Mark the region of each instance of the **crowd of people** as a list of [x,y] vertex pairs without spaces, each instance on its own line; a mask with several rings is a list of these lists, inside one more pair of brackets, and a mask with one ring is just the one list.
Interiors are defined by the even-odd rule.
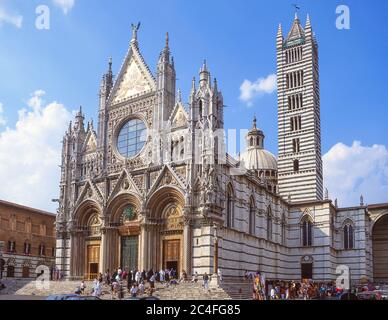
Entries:
[[300,282],[294,281],[280,281],[266,280],[264,275],[259,272],[255,273],[247,272],[245,274],[245,279],[249,281],[253,281],[253,300],[299,300],[322,299],[338,296],[344,293],[343,289],[336,287],[335,282],[317,282],[306,279]]
[[[103,287],[109,287],[112,298],[117,295],[120,299],[124,297],[125,290],[129,293],[131,297],[135,297],[146,294],[150,296],[155,292],[155,282],[168,286],[190,281],[186,271],[183,269],[179,276],[174,268],[166,269],[162,269],[159,271],[155,271],[151,269],[148,271],[142,270],[142,271],[136,268],[129,270],[126,268],[123,269],[119,268],[112,271],[107,270],[104,274],[100,273],[93,282],[91,290],[92,295],[99,297],[107,292],[103,292]],[[84,294],[85,292],[86,286],[83,280],[75,292],[78,294]],[[190,282],[197,282],[199,277],[197,272],[195,272]]]

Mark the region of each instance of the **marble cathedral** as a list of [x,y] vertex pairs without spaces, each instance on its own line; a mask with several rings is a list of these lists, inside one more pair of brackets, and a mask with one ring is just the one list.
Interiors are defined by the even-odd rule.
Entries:
[[279,147],[277,158],[264,148],[264,133],[259,129],[255,118],[246,139],[247,148],[237,160],[225,152],[223,97],[216,80],[212,78],[205,62],[201,68],[198,82],[193,78],[188,106],[183,103],[180,93],[176,94],[176,74],[173,59],[170,54],[168,35],[157,64],[156,73],[152,73],[141,54],[137,35],[139,26],[132,25],[133,32],[128,51],[117,77],[112,76],[112,61],[101,82],[97,129],[91,122],[85,127],[82,109],[75,117],[63,139],[60,191],[60,207],[56,222],[57,236],[56,265],[70,279],[91,278],[108,269],[123,268],[153,269],[168,268],[211,274],[219,268],[225,277],[241,277],[246,270],[264,272],[268,279],[298,280],[306,278],[322,281],[335,280],[338,265],[349,266],[352,281],[388,279],[388,204],[364,205],[362,197],[359,205],[349,208],[341,208],[324,194],[321,151],[318,46],[308,16],[304,28],[296,15],[290,31],[285,37],[280,26],[277,35]]

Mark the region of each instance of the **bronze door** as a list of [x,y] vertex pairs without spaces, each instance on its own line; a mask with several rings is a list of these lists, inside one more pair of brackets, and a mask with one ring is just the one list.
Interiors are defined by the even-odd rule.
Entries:
[[176,270],[178,276],[180,271],[179,269],[180,261],[180,240],[164,240],[163,245],[163,267],[166,268],[170,269],[172,268]]
[[87,248],[87,279],[91,279],[90,280],[94,279],[98,276],[99,270],[100,250],[100,246],[98,245],[89,245]]

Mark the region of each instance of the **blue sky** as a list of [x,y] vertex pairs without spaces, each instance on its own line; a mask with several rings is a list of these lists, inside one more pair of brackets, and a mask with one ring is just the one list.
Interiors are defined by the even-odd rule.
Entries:
[[[158,56],[164,44],[165,32],[170,33],[170,47],[175,59],[178,80],[177,85],[183,91],[183,98],[187,102],[192,77],[197,75],[203,59],[207,59],[212,76],[216,76],[226,104],[224,125],[228,128],[246,128],[250,126],[253,113],[257,115],[259,125],[266,133],[266,148],[277,154],[277,104],[276,91],[270,94],[264,93],[254,98],[250,106],[240,99],[240,87],[245,79],[253,82],[276,72],[276,59],[275,43],[278,24],[282,23],[284,33],[288,32],[293,20],[295,0],[247,1],[156,1],[28,0],[0,0],[0,132],[16,130],[22,108],[31,108],[30,97],[37,90],[44,90],[45,94],[38,95],[42,103],[59,102],[68,110],[73,110],[82,105],[88,118],[96,119],[98,106],[98,90],[101,77],[107,66],[107,58],[112,55],[114,72],[117,73],[127,50],[131,35],[130,23],[141,21],[139,40],[141,51],[151,70],[155,71]],[[299,13],[303,26],[308,12],[319,43],[321,99],[322,153],[327,155],[340,142],[343,149],[336,152],[336,160],[347,151],[353,154],[373,152],[373,144],[381,147],[375,170],[382,172],[378,178],[381,194],[388,190],[388,175],[386,151],[388,133],[386,99],[388,62],[386,58],[388,33],[388,1],[364,1],[304,0],[297,3],[301,8]],[[36,7],[43,4],[50,8],[50,30],[39,30],[35,29]],[[338,30],[335,25],[337,16],[335,12],[337,5],[346,4],[350,10],[350,30]],[[364,177],[356,177],[351,187],[358,192],[363,183],[368,184]],[[5,16],[22,17],[22,24],[6,18]],[[57,3],[73,3],[66,12]],[[353,141],[360,141],[360,151],[354,146]],[[388,201],[388,192],[386,200],[372,197],[373,201]],[[0,198],[8,194],[0,191]],[[344,203],[354,201],[354,196]],[[11,200],[20,198],[10,196]]]

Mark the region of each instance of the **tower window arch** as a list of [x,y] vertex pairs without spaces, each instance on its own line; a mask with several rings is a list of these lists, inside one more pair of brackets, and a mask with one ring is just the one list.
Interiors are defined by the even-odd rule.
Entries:
[[299,172],[299,166],[300,164],[298,159],[295,159],[293,162],[293,166],[294,172]]
[[234,195],[232,187],[229,185],[227,193],[227,202],[226,211],[227,227],[232,228],[234,227]]
[[354,229],[353,225],[349,222],[347,222],[344,226],[343,230],[344,244],[344,249],[347,250],[354,249]]
[[202,118],[203,114],[203,104],[202,100],[199,100],[199,118]]
[[268,206],[267,213],[267,240],[272,240],[272,211],[270,206]]
[[255,208],[254,199],[252,198],[250,199],[249,214],[249,234],[254,235],[255,235],[255,228],[256,224],[255,217]]
[[306,247],[311,246],[312,246],[312,237],[313,227],[313,223],[311,219],[307,214],[302,220],[301,223],[301,231],[302,245]]

